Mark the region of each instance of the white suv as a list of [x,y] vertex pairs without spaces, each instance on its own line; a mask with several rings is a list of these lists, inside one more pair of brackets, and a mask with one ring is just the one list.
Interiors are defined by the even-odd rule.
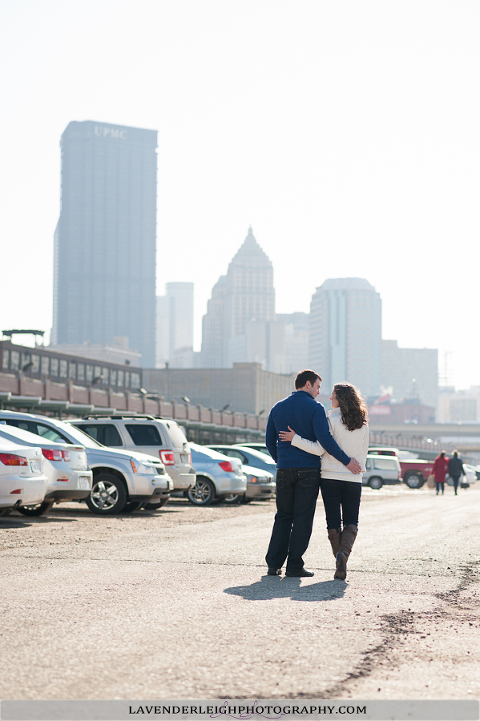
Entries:
[[396,484],[401,482],[401,467],[397,456],[375,455],[367,455],[366,464],[366,471],[363,475],[362,484],[367,485],[374,489],[379,489],[385,484]]
[[74,425],[105,446],[112,448],[120,448],[126,450],[133,450],[147,454],[161,460],[165,466],[167,472],[173,481],[175,492],[185,491],[194,486],[196,481],[195,472],[192,466],[190,446],[181,427],[173,420],[161,419],[146,415],[137,415],[120,414],[111,416],[99,415],[90,415],[80,420],[69,421]]

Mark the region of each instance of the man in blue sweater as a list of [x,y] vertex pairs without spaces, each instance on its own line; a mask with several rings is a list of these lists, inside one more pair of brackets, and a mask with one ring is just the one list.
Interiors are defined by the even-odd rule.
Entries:
[[331,435],[324,406],[315,400],[320,390],[321,377],[310,369],[299,372],[294,382],[296,391],[273,407],[269,415],[266,431],[266,444],[270,453],[277,464],[276,491],[277,510],[267,555],[268,575],[279,575],[286,559],[286,576],[301,577],[312,577],[314,573],[304,568],[303,556],[309,544],[319,490],[320,472],[319,457],[292,446],[290,442],[279,440],[278,433],[291,427],[302,437],[312,441],[319,441],[328,453],[345,465],[351,472],[357,474],[361,472],[360,464],[346,455]]

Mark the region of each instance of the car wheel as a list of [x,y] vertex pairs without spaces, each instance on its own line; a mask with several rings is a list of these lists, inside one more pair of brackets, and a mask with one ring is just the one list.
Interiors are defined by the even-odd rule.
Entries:
[[415,473],[410,473],[405,475],[405,482],[408,487],[412,489],[418,489],[422,487],[424,483],[423,475]]
[[122,510],[122,513],[132,513],[136,511],[141,509],[144,505],[143,501],[138,502],[132,501],[130,501],[125,504]]
[[231,505],[237,503],[241,503],[243,499],[243,498],[242,494],[231,494],[222,498],[222,501]]
[[376,490],[380,489],[383,485],[383,481],[382,478],[378,477],[371,477],[369,480],[368,484],[372,489],[376,489]]
[[146,504],[144,508],[147,510],[157,510],[163,507],[167,504],[170,499],[169,495],[168,497],[163,498],[157,503],[150,503]]
[[92,512],[101,515],[106,515],[120,513],[123,509],[127,500],[127,495],[125,487],[122,481],[117,477],[113,475],[105,473],[101,473],[93,479],[92,491],[85,501]]
[[28,516],[38,516],[42,515],[47,512],[51,509],[54,503],[53,501],[46,501],[39,504],[27,506],[20,506],[15,509],[23,515]]
[[216,493],[214,485],[207,477],[197,476],[195,485],[189,489],[188,488],[187,495],[188,499],[192,504],[197,505],[204,506],[212,504],[216,497]]

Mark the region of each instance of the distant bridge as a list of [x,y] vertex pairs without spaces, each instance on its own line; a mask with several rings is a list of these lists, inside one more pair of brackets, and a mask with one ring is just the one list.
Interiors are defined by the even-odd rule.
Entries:
[[480,452],[480,424],[474,423],[463,424],[459,423],[432,423],[428,424],[398,424],[392,425],[370,424],[371,446],[374,442],[383,445],[389,445],[406,449],[427,451],[435,455],[441,450],[451,451],[457,448],[461,453],[472,452]]

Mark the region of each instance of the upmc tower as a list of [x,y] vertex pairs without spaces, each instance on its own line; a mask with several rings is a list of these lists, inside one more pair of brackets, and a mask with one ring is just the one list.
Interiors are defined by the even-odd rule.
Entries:
[[155,367],[155,312],[157,131],[85,121],[69,123],[61,138],[62,162],[61,213],[55,234],[54,301],[52,344],[77,344],[86,341],[96,344],[111,344],[115,336],[128,337],[130,347],[141,352],[143,367]]

